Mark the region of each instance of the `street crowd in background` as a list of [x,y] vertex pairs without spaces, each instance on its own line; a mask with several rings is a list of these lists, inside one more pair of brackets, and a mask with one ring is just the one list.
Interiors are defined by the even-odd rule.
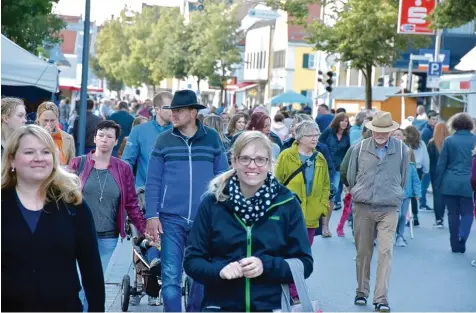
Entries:
[[[351,224],[356,250],[356,290],[354,305],[366,305],[370,294],[370,265],[375,245],[379,254],[372,302],[377,312],[390,312],[388,290],[394,246],[401,249],[408,245],[408,228],[419,227],[419,213],[434,212],[434,228],[448,228],[451,252],[464,254],[476,210],[473,199],[476,188],[476,128],[473,119],[466,113],[455,114],[447,123],[441,120],[438,112],[419,106],[415,117],[396,124],[389,112],[364,110],[351,117],[342,107],[334,111],[324,104],[319,105],[316,120],[311,117],[311,108],[306,105],[299,112],[282,104],[273,116],[264,105],[239,110],[235,107],[217,108],[200,104],[194,91],[182,90],[173,93],[161,92],[146,101],[87,100],[85,155],[78,155],[78,116],[67,97],[58,104],[44,101],[35,113],[28,115],[21,99],[4,97],[1,102],[2,202],[2,307],[3,311],[105,311],[104,274],[120,238],[126,237],[127,220],[141,234],[140,245],[155,277],[146,282],[149,305],[157,305],[160,290],[165,312],[182,312],[182,276],[184,272],[192,281],[186,311],[269,311],[282,309],[282,284],[289,285],[290,305],[305,305],[290,259],[296,259],[301,266],[302,279],[308,278],[314,270],[311,248],[315,236],[333,237],[329,221],[338,211],[342,211],[335,234],[344,238],[344,224]],[[431,185],[434,208],[428,206],[427,195]]]

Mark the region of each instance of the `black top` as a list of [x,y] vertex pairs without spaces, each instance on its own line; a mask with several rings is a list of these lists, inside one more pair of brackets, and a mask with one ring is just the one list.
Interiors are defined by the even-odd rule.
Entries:
[[46,204],[37,223],[36,231],[32,233],[23,216],[16,200],[14,189],[2,189],[1,212],[1,260],[2,266],[1,279],[2,291],[1,295],[2,311],[38,311],[45,312],[70,311],[82,311],[82,306],[79,298],[80,284],[76,263],[78,262],[84,288],[90,311],[105,311],[105,290],[104,281],[94,224],[90,210],[85,203],[77,206],[69,204],[67,206],[61,201]]
[[36,211],[30,210],[25,207],[21,202],[16,191],[15,192],[15,197],[19,208],[32,233],[34,233],[39,219],[41,215],[42,211],[43,210]]
[[[285,187],[280,185],[277,196],[273,199],[270,207],[263,217],[251,227],[246,228],[241,220],[235,216],[232,201],[218,202],[213,194],[208,194],[204,196],[191,230],[185,251],[184,266],[185,272],[193,279],[203,284],[205,289],[202,307],[217,306],[226,312],[245,312],[247,308],[252,312],[259,311],[263,312],[281,308],[281,284],[288,284],[293,282],[292,272],[284,259],[291,258],[299,258],[304,264],[304,277],[309,277],[313,270],[313,259],[305,225],[302,209],[296,196]],[[221,279],[219,275],[222,268],[231,262],[239,260],[248,256],[254,256],[260,258],[263,264],[263,274],[259,277],[248,280],[244,278],[229,280]]]

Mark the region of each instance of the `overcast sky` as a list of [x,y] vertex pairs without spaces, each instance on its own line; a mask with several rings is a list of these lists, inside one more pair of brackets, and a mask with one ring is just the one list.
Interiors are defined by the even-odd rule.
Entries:
[[[101,24],[113,14],[117,16],[122,9],[127,5],[136,10],[140,9],[142,3],[161,5],[173,6],[176,5],[177,7],[181,0],[91,0],[91,21],[95,21]],[[53,11],[60,14],[77,16],[82,15],[84,16],[85,0],[60,0]]]

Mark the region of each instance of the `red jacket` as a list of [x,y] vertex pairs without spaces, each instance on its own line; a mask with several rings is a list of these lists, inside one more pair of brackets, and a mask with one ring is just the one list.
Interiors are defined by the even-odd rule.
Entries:
[[[125,231],[125,214],[126,212],[134,226],[138,229],[140,233],[144,233],[146,222],[138,204],[138,200],[135,186],[134,175],[129,165],[125,162],[112,156],[108,167],[110,172],[120,189],[120,196],[119,211],[117,215],[117,226],[123,239],[126,236]],[[82,172],[80,176],[82,188],[83,188],[94,166],[95,161],[92,157],[93,151],[86,155],[87,158]],[[75,157],[70,162],[68,167],[74,172],[77,172],[80,164],[80,157]]]

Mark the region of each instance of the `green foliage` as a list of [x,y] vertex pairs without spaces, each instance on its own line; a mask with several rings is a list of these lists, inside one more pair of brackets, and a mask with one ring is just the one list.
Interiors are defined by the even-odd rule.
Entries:
[[435,9],[430,16],[431,24],[432,29],[442,28],[452,28],[461,26],[476,19],[476,0],[446,0],[442,3],[439,3]]
[[52,44],[60,42],[59,31],[67,26],[58,16],[51,13],[53,4],[60,0],[2,0],[1,5],[1,23],[2,33],[11,40],[25,49],[35,54],[38,52],[38,48],[43,46],[44,43],[48,44]]
[[149,7],[131,18],[126,16],[126,11],[122,12],[119,18],[107,22],[99,34],[96,43],[97,63],[108,76],[131,86],[136,86],[143,83],[154,86],[159,84],[164,79],[173,77],[183,79],[190,75],[194,76],[199,81],[217,75],[224,81],[234,65],[240,61],[240,54],[237,47],[239,22],[232,18],[233,14],[224,14],[228,8],[227,4],[221,3],[207,3],[203,12],[192,12],[190,23],[186,24],[182,15],[177,8]]
[[109,90],[113,90],[119,92],[124,86],[123,82],[120,80],[108,74],[104,68],[100,65],[98,59],[94,56],[90,55],[89,61],[89,65],[93,73],[100,79],[105,79],[107,82]]

